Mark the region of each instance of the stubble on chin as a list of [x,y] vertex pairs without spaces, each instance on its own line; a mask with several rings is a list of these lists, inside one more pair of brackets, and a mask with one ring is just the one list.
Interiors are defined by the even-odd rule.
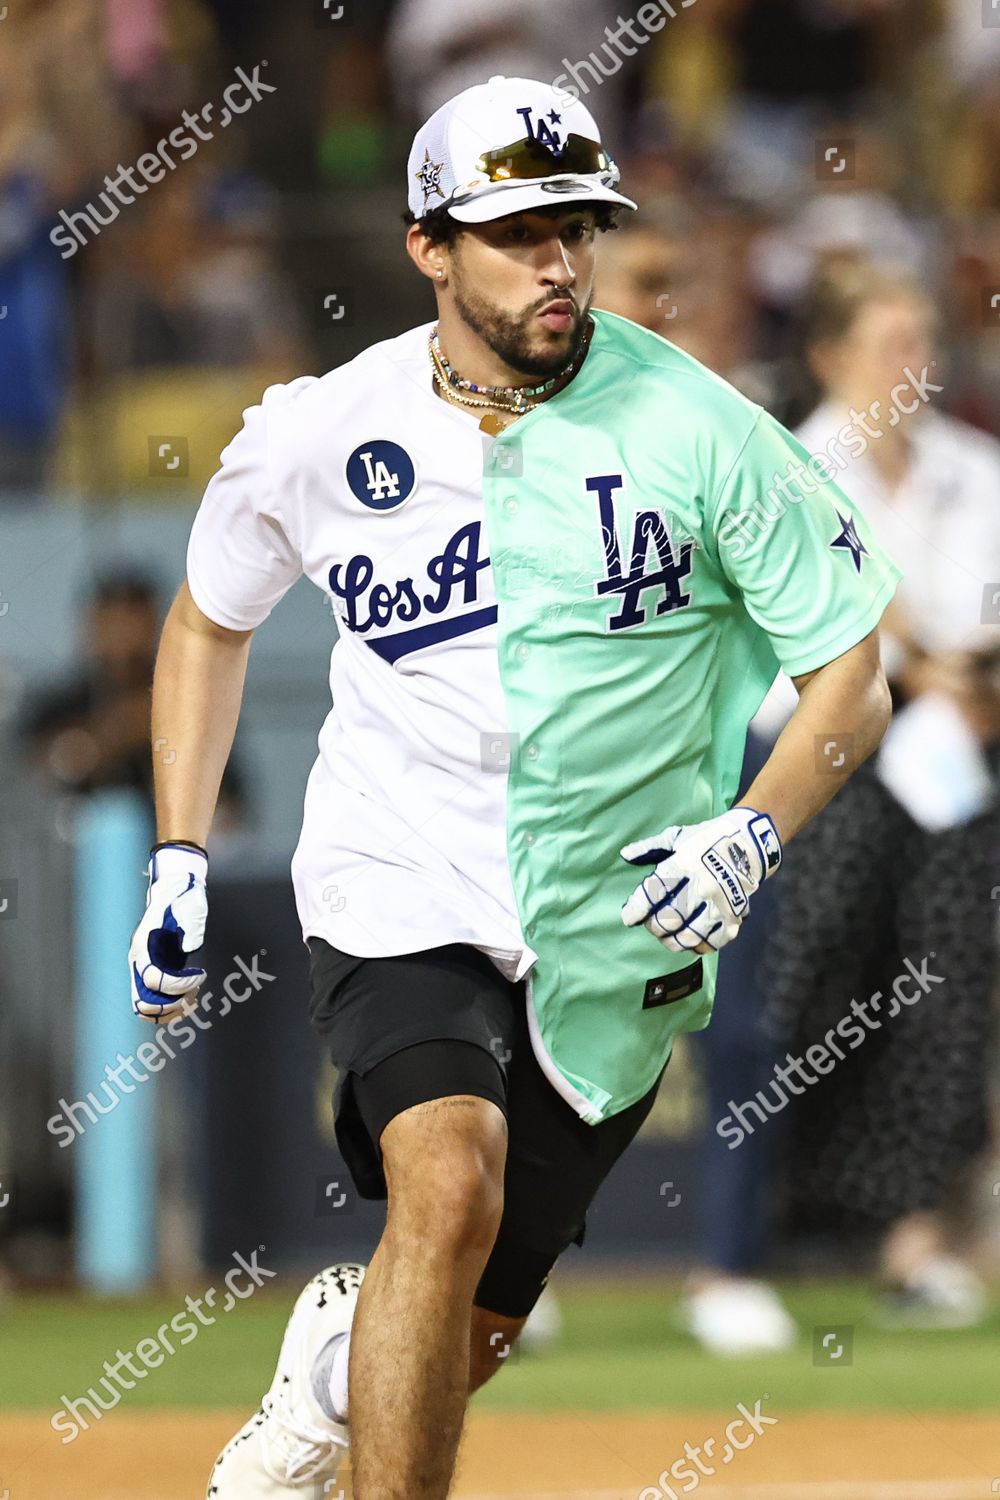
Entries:
[[538,306],[533,307],[517,317],[510,317],[478,294],[468,294],[459,285],[454,288],[457,309],[465,322],[511,368],[530,378],[546,379],[560,372],[576,357],[583,341],[591,299],[577,313],[573,328],[562,335],[556,334],[537,321]]

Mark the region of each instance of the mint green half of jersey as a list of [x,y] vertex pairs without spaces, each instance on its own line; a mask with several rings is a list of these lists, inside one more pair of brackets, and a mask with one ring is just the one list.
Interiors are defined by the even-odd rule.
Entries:
[[499,658],[513,748],[507,804],[509,860],[522,928],[538,959],[531,977],[532,1002],[541,1042],[584,1118],[594,1124],[638,1100],[655,1082],[678,1034],[706,1026],[712,1010],[717,956],[702,957],[702,985],[686,998],[643,1008],[648,981],[690,967],[696,956],[672,954],[644,930],[623,927],[620,908],[647,868],[628,865],[618,853],[624,843],[722,814],[736,797],[747,727],[779,669],[804,674],[844,653],[875,627],[901,576],[829,473],[766,413],[664,339],[610,314],[596,313],[591,349],[580,373],[567,389],[516,423],[488,449],[484,478],[484,508],[498,602]]

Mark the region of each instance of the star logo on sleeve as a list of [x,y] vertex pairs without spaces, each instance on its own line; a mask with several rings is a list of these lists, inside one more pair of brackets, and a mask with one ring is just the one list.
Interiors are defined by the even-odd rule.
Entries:
[[431,161],[429,151],[425,149],[425,157],[423,163],[415,175],[422,189],[424,197],[423,205],[426,209],[430,196],[435,192],[443,201],[446,196],[441,187],[440,181],[444,163],[435,163]]
[[857,533],[854,517],[847,518],[838,511],[837,516],[842,528],[841,533],[829,544],[832,548],[846,550],[850,552],[855,564],[856,569],[859,574],[862,568],[862,556],[870,555]]

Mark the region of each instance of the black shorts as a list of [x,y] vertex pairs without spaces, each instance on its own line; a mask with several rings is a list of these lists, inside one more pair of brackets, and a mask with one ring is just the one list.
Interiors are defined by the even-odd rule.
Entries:
[[477,1305],[512,1318],[527,1315],[556,1259],[570,1243],[583,1244],[588,1207],[609,1170],[636,1134],[653,1105],[660,1080],[632,1106],[596,1125],[585,1124],[549,1083],[535,1059],[528,1032],[525,985],[507,982],[485,954],[458,943],[394,958],[360,958],[342,953],[319,938],[310,938],[311,1021],[328,1044],[339,1075],[333,1099],[337,1144],[362,1198],[387,1197],[378,1138],[391,1118],[413,1105],[457,1093],[492,1099],[507,1117],[508,1141],[501,1226],[475,1298]]

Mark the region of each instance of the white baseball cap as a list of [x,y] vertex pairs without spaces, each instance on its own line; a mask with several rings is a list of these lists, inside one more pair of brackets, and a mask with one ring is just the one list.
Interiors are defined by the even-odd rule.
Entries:
[[583,104],[548,84],[532,80],[494,76],[485,84],[470,87],[441,106],[417,132],[408,159],[408,204],[417,220],[438,207],[446,206],[451,216],[462,223],[482,223],[509,214],[551,205],[561,197],[568,202],[604,202],[635,210],[637,204],[614,190],[620,176],[617,166],[601,145],[597,123]]

